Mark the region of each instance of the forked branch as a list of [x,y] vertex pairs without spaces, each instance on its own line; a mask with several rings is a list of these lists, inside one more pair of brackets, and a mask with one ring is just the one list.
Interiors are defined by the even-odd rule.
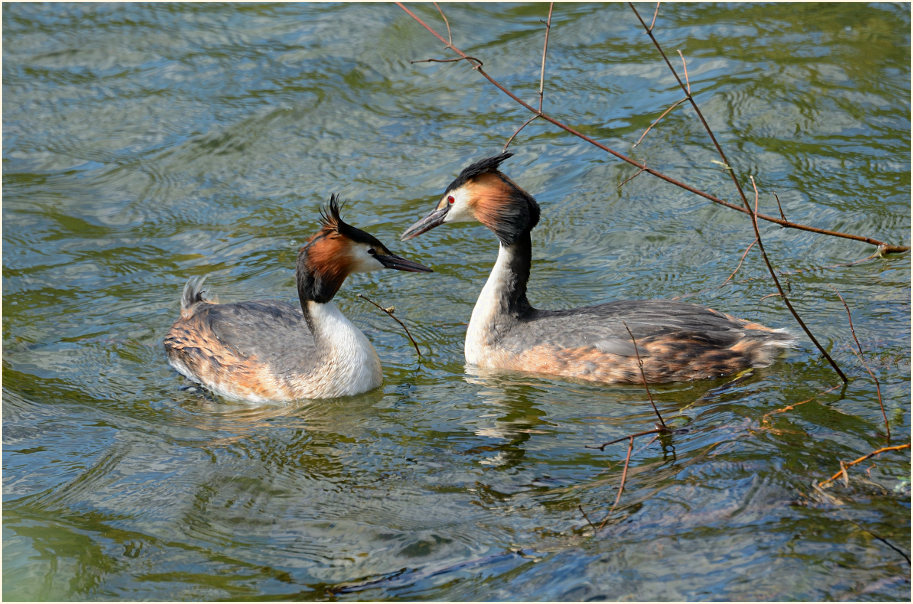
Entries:
[[[473,69],[478,72],[493,85],[521,106],[537,116],[576,137],[653,176],[722,206],[747,214],[751,214],[750,210],[744,207],[724,200],[654,169],[605,145],[557,119],[545,112],[537,109],[524,101],[485,71],[480,61],[467,55],[418,16],[402,2],[395,2],[399,7],[418,23],[444,44],[446,48],[473,64]],[[757,218],[785,227],[858,241],[877,246],[881,253],[895,253],[909,251],[909,246],[892,245],[874,238],[815,227],[789,221],[758,212]]]
[[782,287],[765,250],[758,225],[756,212],[758,200],[758,192],[756,184],[753,177],[750,177],[751,182],[754,189],[755,201],[755,207],[753,211],[746,198],[745,201],[747,208],[752,211],[752,223],[755,233],[757,246],[768,269],[770,275],[784,303],[805,333],[826,359],[844,383],[848,381],[845,375],[823,346],[818,341],[794,308]]

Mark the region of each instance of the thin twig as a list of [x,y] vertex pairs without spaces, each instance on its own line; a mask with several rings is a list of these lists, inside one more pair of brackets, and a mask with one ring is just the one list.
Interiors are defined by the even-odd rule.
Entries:
[[546,28],[542,53],[540,75],[540,81],[538,93],[539,99],[539,108],[537,114],[527,120],[511,135],[502,148],[502,152],[506,151],[514,139],[526,126],[539,117],[543,110],[544,94],[544,81],[547,51],[551,22],[553,3],[549,3],[549,9],[548,16],[545,24]]
[[[688,96],[688,100],[691,100],[693,103],[693,98],[691,95],[690,81],[688,75],[687,66],[686,61],[681,50],[677,50],[678,53],[682,61],[686,86],[686,93]],[[728,160],[726,163],[728,164]]]
[[534,115],[524,122],[509,138],[505,143],[502,149],[502,153],[507,150],[507,149],[513,140],[519,133],[523,129],[533,121],[539,117],[538,115]]
[[627,473],[634,442],[634,437],[632,436],[629,440],[629,444],[626,456],[625,463],[622,474],[621,481],[615,502],[613,503],[612,510],[616,507],[620,500],[626,481]]
[[[690,90],[690,82],[683,82],[656,38],[653,34],[652,29],[648,27],[641,17],[634,4],[629,2],[629,6],[633,11],[675,78],[679,85],[686,95],[724,164],[728,166],[732,166],[705,119],[693,97]],[[743,202],[747,204],[747,198],[733,169],[728,171]],[[682,59],[684,65],[685,62],[682,53],[678,51]],[[687,75],[687,70],[685,67],[685,72]]]
[[549,4],[549,8],[544,39],[544,44],[542,54],[540,75],[539,96],[539,113],[541,113],[543,109],[544,89],[544,78],[545,72],[547,51],[550,31],[553,6],[553,2]]
[[637,437],[651,434],[664,433],[669,432],[669,428],[657,428],[632,434],[604,443],[601,445],[584,445],[585,448],[593,449],[597,449],[603,452],[607,446],[623,441],[629,438]]
[[[634,438],[632,435],[629,440],[629,444],[622,473],[621,481],[617,495],[610,511],[614,510],[620,500],[626,481],[629,464],[633,448]],[[604,527],[609,517],[608,514],[600,524],[600,529]]]
[[649,30],[652,31],[655,25],[656,20],[657,18],[660,5],[660,2],[657,2],[656,5],[653,17],[651,23]]
[[784,213],[778,196],[776,192],[774,192],[774,196],[776,200],[780,214],[781,218],[785,221],[787,220]]
[[444,22],[447,29],[448,39],[447,46],[452,48],[452,36],[451,31],[448,20],[440,7],[437,2],[432,3],[434,4],[440,14]]
[[858,350],[858,357],[863,366],[872,378],[876,386],[878,401],[880,405],[884,420],[886,429],[886,435],[889,443],[891,438],[891,433],[883,402],[879,381],[865,360],[861,346],[855,332],[849,307],[841,294],[835,288],[831,287],[840,299],[843,304],[847,314],[850,330]]
[[799,402],[793,403],[784,407],[767,412],[761,419],[761,423],[764,424],[768,422],[771,415],[789,411],[799,406],[816,400],[818,397],[828,393],[836,389],[844,386],[844,384],[840,383],[820,392],[812,397]]
[[610,509],[609,513],[604,518],[601,522],[597,530],[602,530],[611,516],[611,513],[615,508],[619,502],[626,482],[627,473],[634,442],[634,436],[629,436],[629,443],[624,466],[622,473],[621,481],[615,501]]
[[818,486],[822,488],[831,483],[840,477],[846,475],[846,468],[853,466],[881,453],[911,448],[910,442],[902,445],[883,447],[876,450],[870,453],[850,462],[845,462],[841,461],[841,470],[828,479],[820,482]]
[[478,69],[483,65],[482,61],[474,57],[466,55],[468,56],[462,56],[458,58],[448,59],[438,59],[432,58],[417,60],[410,60],[410,64],[423,63],[449,63],[465,61],[475,62],[474,69]]
[[618,187],[619,191],[625,185],[629,182],[631,181],[639,175],[645,171],[643,169],[639,169],[639,170],[619,184]]
[[633,334],[625,322],[622,321],[632,340],[637,361],[645,388],[650,401],[663,429],[667,429],[664,421],[656,406],[646,378],[643,366],[643,362],[639,354],[636,340]]
[[643,140],[649,131],[664,117],[670,112],[680,105],[688,100],[687,98],[683,98],[678,101],[665,110],[659,117],[654,120],[642,134],[635,144],[632,147],[632,149],[638,146]]
[[[485,71],[480,64],[473,66],[485,79],[521,106],[557,127],[582,140],[629,164],[639,168],[649,174],[719,205],[747,214],[751,214],[750,210],[715,196],[665,174],[612,149],[544,112],[540,112],[517,96]],[[882,254],[906,252],[910,250],[909,246],[892,245],[873,238],[790,222],[773,216],[759,213],[758,218],[784,227],[857,241],[876,246]],[[480,63],[477,59],[470,57],[454,46],[401,2],[395,2],[401,9],[454,52],[464,59]]]
[[719,287],[723,287],[726,283],[730,281],[740,269],[748,253],[751,249],[758,241],[756,238],[745,250],[742,255],[737,266],[733,272],[729,276]]
[[394,316],[392,308],[388,309],[375,302],[366,296],[358,292],[358,297],[362,298],[381,310],[402,326],[408,338],[414,347],[419,358],[422,357],[419,347],[406,326],[398,317]]
[[593,524],[585,511],[582,507],[582,505],[578,504],[578,508],[589,525],[594,531],[597,530],[596,526]]

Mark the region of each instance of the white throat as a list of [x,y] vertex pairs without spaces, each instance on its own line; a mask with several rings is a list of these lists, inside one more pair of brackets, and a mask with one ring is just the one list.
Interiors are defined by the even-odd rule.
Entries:
[[467,330],[464,347],[464,352],[467,363],[474,365],[485,366],[485,360],[491,352],[496,342],[497,334],[495,328],[496,317],[503,311],[501,304],[504,298],[508,282],[511,277],[510,264],[514,254],[513,250],[499,243],[499,253],[495,264],[475,304]]
[[310,301],[307,304],[318,352],[322,356],[314,373],[303,387],[308,389],[307,398],[328,398],[358,394],[377,387],[382,383],[382,372],[380,360],[374,348],[366,336],[344,316],[333,302],[321,303]]

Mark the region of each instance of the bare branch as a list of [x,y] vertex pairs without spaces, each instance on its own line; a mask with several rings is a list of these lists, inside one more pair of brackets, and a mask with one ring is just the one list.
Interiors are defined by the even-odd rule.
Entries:
[[[556,119],[544,112],[539,111],[521,99],[482,69],[481,63],[472,67],[493,85],[521,106],[557,127],[623,161],[630,164],[651,175],[717,204],[747,214],[751,214],[750,210],[717,197],[678,180],[618,152]],[[756,216],[763,220],[775,223],[785,227],[858,241],[877,246],[881,253],[897,253],[909,251],[909,247],[888,244],[882,241],[869,237],[835,231],[787,221],[761,213]],[[395,2],[401,9],[454,52],[464,59],[480,63],[477,59],[470,57],[454,46],[401,2]]]
[[[755,233],[759,250],[761,253],[772,279],[784,303],[805,333],[815,345],[826,359],[844,383],[848,381],[845,375],[824,348],[817,340],[810,330],[806,325],[792,305],[782,287],[774,269],[766,253],[759,229],[757,219],[757,214],[755,210],[752,213],[752,223]],[[758,198],[758,190],[753,176],[749,176],[754,190],[755,198],[755,208],[757,208]],[[748,207],[747,198],[745,202]]]

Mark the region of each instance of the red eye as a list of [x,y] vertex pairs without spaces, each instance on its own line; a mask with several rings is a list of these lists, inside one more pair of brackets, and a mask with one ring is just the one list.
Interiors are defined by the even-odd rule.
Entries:
[[449,196],[448,195],[447,200],[449,204],[453,204],[455,202],[455,198],[453,196]]

